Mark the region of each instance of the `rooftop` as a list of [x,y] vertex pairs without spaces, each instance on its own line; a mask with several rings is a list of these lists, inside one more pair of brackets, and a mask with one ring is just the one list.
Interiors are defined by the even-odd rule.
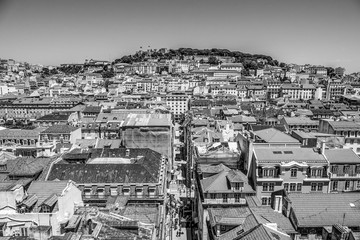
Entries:
[[127,116],[122,126],[130,127],[131,126],[172,126],[171,114],[134,114],[132,113]]
[[328,149],[325,151],[325,155],[329,162],[332,163],[345,163],[360,164],[360,157],[351,149]]
[[280,143],[278,142],[285,143],[299,143],[299,141],[285,133],[282,132],[274,128],[270,128],[266,129],[260,130],[253,132],[257,135],[256,136],[268,143]]
[[298,162],[312,163],[319,164],[319,163],[323,164],[327,163],[326,159],[320,154],[311,148],[306,148],[284,147],[276,147],[271,148],[254,148],[254,154],[256,158],[259,163],[288,163],[293,161]]
[[360,215],[360,193],[356,192],[351,193],[323,194],[289,194],[288,197],[291,202],[298,223],[298,227],[316,227],[331,226],[337,223],[350,227],[358,227]]
[[58,125],[53,125],[48,128],[41,133],[70,133],[78,129],[79,129],[79,127],[75,127],[70,125],[60,124],[56,124]]

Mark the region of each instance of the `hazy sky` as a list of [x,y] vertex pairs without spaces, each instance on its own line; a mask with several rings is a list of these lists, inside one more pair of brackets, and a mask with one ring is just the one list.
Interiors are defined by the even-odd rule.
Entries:
[[306,63],[345,67],[347,72],[360,71],[360,0],[211,0],[42,0],[0,0],[0,58],[13,58],[17,60],[43,64],[82,63],[87,58],[110,60],[135,52],[141,45],[145,48],[149,45],[153,48],[176,48],[180,47],[209,48],[215,47],[252,53],[267,54],[281,61],[302,64]]

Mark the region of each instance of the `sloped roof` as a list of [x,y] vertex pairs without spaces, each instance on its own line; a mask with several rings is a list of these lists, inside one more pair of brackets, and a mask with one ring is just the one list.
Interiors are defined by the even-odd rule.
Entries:
[[97,114],[101,112],[102,107],[100,106],[86,106],[84,110],[83,109],[83,113],[97,113]]
[[284,162],[286,163],[294,161],[298,162],[315,163],[322,163],[326,164],[327,162],[325,158],[320,154],[316,152],[311,148],[279,147],[274,148],[255,148],[254,153],[256,158],[259,163],[279,163]]
[[[130,149],[121,148],[117,149],[93,149],[87,154],[91,153],[91,158],[113,157],[114,158],[119,157],[132,159],[132,163],[116,164],[81,164],[77,165],[69,164],[54,164],[49,175],[49,180],[53,180],[57,179],[62,180],[72,180],[78,183],[106,183],[110,182],[131,183],[146,183],[144,182],[154,183],[158,181],[162,158],[161,154],[148,148],[142,149]],[[129,155],[126,156],[128,150]]]
[[198,170],[202,173],[218,173],[225,170],[225,171],[229,171],[230,169],[228,167],[221,163],[221,164],[216,165],[202,164],[198,164]]
[[330,163],[345,163],[360,164],[360,157],[351,149],[328,149],[326,150],[325,151],[325,155],[327,159]]
[[[316,227],[331,226],[337,223],[350,227],[356,227],[359,225],[360,213],[360,193],[356,192],[350,193],[324,194],[288,194],[289,199],[297,220],[298,227]],[[349,205],[353,203],[353,207]]]
[[70,133],[78,129],[79,129],[79,127],[75,127],[70,125],[61,124],[57,124],[52,126],[51,126],[42,132],[43,133]]
[[246,182],[247,180],[247,178],[245,174],[238,170],[234,171],[236,170],[231,170],[228,172],[227,179],[231,182]]
[[[225,170],[221,172],[210,177],[200,180],[203,192],[227,192],[229,191],[234,192],[230,188],[228,181],[228,177],[229,172],[233,172],[230,174],[233,174],[234,170],[226,171]],[[244,182],[244,190],[241,192],[254,192],[253,188],[249,185],[247,178],[242,176],[241,179],[243,179],[242,182]]]
[[269,223],[276,223],[278,227],[279,228],[288,234],[295,233],[297,233],[296,232],[289,218],[285,217],[282,213],[277,212],[269,206],[259,206],[261,207],[256,207],[250,208],[252,213],[256,214],[258,216],[257,219],[259,222],[264,224]]
[[243,224],[247,216],[249,216],[251,213],[248,207],[238,207],[236,208],[209,208],[208,211],[211,226],[214,226],[218,224],[225,225],[238,225]]
[[40,132],[44,130],[44,128],[37,128],[35,129],[8,129],[0,130],[0,139],[25,139],[38,138]]
[[282,132],[274,128],[270,128],[266,129],[260,130],[254,132],[257,136],[263,140],[268,143],[280,143],[278,142],[285,143],[299,143],[299,141],[285,133]]
[[16,176],[27,177],[25,176],[31,177],[42,171],[53,159],[49,158],[35,158],[19,157],[17,158],[12,160],[8,160],[7,163],[7,169],[9,176]]
[[39,206],[45,202],[43,201],[47,201],[48,205],[50,203],[54,204],[54,196],[55,194],[56,198],[57,201],[57,197],[61,195],[63,191],[67,186],[69,182],[67,181],[35,181],[33,182],[32,182],[27,192],[28,192],[29,195],[35,195],[37,198],[36,206]]

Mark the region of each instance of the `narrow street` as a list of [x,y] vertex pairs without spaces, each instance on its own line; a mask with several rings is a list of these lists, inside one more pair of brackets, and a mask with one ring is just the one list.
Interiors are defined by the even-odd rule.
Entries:
[[169,196],[171,196],[169,201],[170,203],[170,208],[167,215],[167,222],[166,226],[167,230],[166,239],[169,240],[192,240],[191,232],[190,228],[181,227],[180,222],[182,218],[180,208],[182,204],[181,198],[186,198],[186,187],[182,184],[178,184],[173,180],[170,184],[168,191]]

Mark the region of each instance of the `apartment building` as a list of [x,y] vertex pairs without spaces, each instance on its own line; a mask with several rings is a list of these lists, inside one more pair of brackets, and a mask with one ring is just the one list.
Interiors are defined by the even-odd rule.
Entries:
[[175,121],[176,121],[180,120],[181,116],[187,112],[189,110],[190,106],[190,97],[184,93],[173,93],[166,96],[166,105],[170,107],[170,110],[171,112],[174,116]]
[[321,152],[325,149],[320,150],[308,148],[274,147],[267,148],[255,148],[253,151],[252,161],[249,173],[249,181],[253,183],[256,190],[257,197],[262,200],[262,205],[271,205],[278,210],[282,200],[281,196],[275,196],[274,200],[271,193],[281,190],[288,192],[313,193],[327,193],[330,180],[328,174],[328,162]]
[[330,164],[330,192],[336,192],[351,191],[360,190],[360,157],[356,154],[350,149],[326,149],[324,154]]
[[345,144],[342,146],[345,148],[351,149],[359,155],[360,153],[360,125],[358,122],[348,121],[335,121],[328,119],[321,119],[319,123],[319,132],[323,133],[334,134],[339,136],[343,136],[345,139]]

